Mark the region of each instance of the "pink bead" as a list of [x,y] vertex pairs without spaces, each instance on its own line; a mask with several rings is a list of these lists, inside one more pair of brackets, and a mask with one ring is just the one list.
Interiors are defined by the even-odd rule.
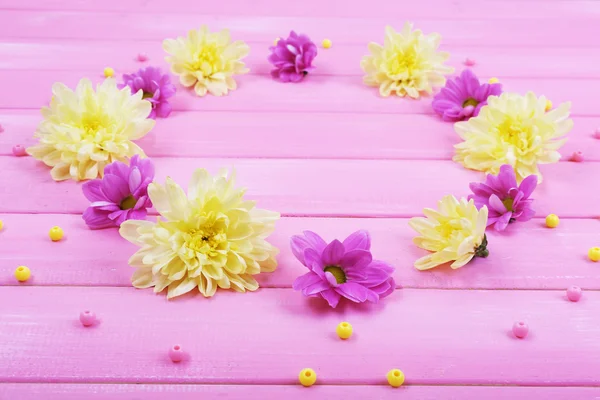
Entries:
[[147,54],[139,53],[136,58],[136,60],[140,62],[144,62],[148,60]]
[[0,127],[0,133],[4,132],[4,128],[1,124]]
[[596,129],[593,136],[597,139],[600,139],[600,127],[598,128],[596,128]]
[[567,296],[570,301],[575,302],[579,301],[582,295],[582,291],[580,287],[576,286],[572,286],[567,289]]
[[19,144],[16,144],[12,149],[13,155],[17,156],[18,157],[26,156],[27,155],[25,147]]
[[86,310],[87,311],[82,311],[80,314],[80,321],[82,325],[88,327],[94,325],[96,322],[96,316],[93,312]]
[[464,64],[467,66],[474,66],[475,64],[475,60],[468,58],[464,61]]
[[522,322],[515,322],[512,329],[514,335],[518,338],[522,339],[526,337],[528,333],[529,329],[528,325],[526,323]]
[[583,162],[584,160],[583,154],[581,151],[577,151],[573,153],[570,158],[570,161],[577,162]]
[[184,353],[180,345],[174,345],[169,351],[169,356],[171,360],[171,361],[176,363],[182,361],[184,358]]

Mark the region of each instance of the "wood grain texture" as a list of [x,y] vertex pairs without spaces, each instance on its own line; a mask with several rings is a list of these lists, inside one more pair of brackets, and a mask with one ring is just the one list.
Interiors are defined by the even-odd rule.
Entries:
[[[597,318],[600,308],[600,292],[588,291],[579,303],[568,302],[563,291],[515,291],[398,290],[377,305],[344,303],[334,310],[318,299],[308,299],[290,289],[272,289],[246,294],[219,292],[212,300],[189,294],[171,302],[149,290],[126,288],[27,287],[2,287],[3,296],[18,302],[0,302],[0,353],[6,362],[0,363],[0,380],[4,382],[31,382],[148,383],[295,384],[300,369],[313,367],[321,384],[385,384],[385,375],[390,368],[402,368],[408,384],[470,384],[599,386],[600,382],[600,329]],[[94,328],[84,328],[78,321],[79,312],[85,309],[93,310],[102,321]],[[166,350],[179,343],[189,353],[189,359],[179,364],[172,364]],[[335,325],[344,320],[353,324],[355,335],[348,341],[341,341],[335,333]],[[511,335],[512,323],[522,319],[530,325],[530,334],[523,341]]]
[[[590,247],[600,245],[596,233],[600,227],[598,220],[578,220],[564,219],[557,231],[546,228],[541,219],[510,226],[507,232],[500,234],[493,232],[488,233],[490,256],[486,259],[479,259],[458,270],[443,267],[428,271],[419,271],[413,268],[414,261],[426,253],[411,244],[416,233],[410,229],[406,219],[369,219],[343,218],[331,219],[309,218],[282,218],[270,240],[281,252],[278,258],[279,268],[274,272],[257,276],[262,287],[291,287],[293,280],[307,271],[295,258],[289,247],[289,238],[307,229],[316,231],[329,240],[342,239],[359,228],[371,231],[373,256],[397,267],[394,276],[399,287],[458,289],[553,289],[564,290],[571,285],[577,285],[585,289],[600,289],[600,265],[587,259],[586,253]],[[137,248],[121,238],[116,228],[92,232],[78,215],[33,215],[12,214],[0,216],[4,223],[4,229],[0,233],[0,285],[21,285],[13,277],[14,268],[26,264],[32,271],[33,277],[24,285],[131,286],[130,278],[133,271],[126,263]],[[51,242],[47,235],[49,229],[57,224],[65,231],[66,238],[59,242]]]
[[585,400],[600,399],[600,388],[536,387],[513,387],[407,386],[397,389],[382,385],[354,386],[317,385],[307,389],[299,385],[201,385],[81,384],[0,384],[0,400],[38,400],[42,398],[46,400],[162,400],[172,396],[178,400],[197,400],[200,395],[202,399],[229,399],[260,400],[272,398],[284,398],[288,400],[303,400],[308,397],[312,400],[330,400],[336,398],[347,400],[358,400],[371,399],[384,400],[400,398],[404,400],[479,400],[483,399],[494,400],[528,400],[534,398],[549,400]]
[[[195,112],[175,111],[166,119],[160,119],[150,133],[137,142],[149,157],[261,158],[315,158],[338,159],[451,159],[454,152],[453,144],[461,142],[452,125],[432,115],[385,114],[345,114],[342,119],[338,113],[320,113],[314,114],[289,112],[263,113],[223,111]],[[30,146],[36,143],[33,133],[42,119],[39,110],[0,110],[0,121],[5,131],[0,136],[0,155],[12,155],[12,149],[15,144]],[[592,135],[600,124],[600,117],[573,117],[576,128],[569,133],[569,139],[560,151],[563,156],[562,161],[567,162],[574,151],[582,151],[586,161],[600,161],[600,141]],[[311,122],[311,129],[306,128],[307,115]]]

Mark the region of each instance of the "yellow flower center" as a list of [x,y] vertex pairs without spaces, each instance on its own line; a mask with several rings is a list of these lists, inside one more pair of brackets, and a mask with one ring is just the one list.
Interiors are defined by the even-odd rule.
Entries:
[[137,201],[131,194],[121,201],[120,206],[121,210],[126,210],[131,209],[136,205]]
[[468,98],[462,105],[463,108],[469,106],[471,106],[476,107],[479,103],[478,101],[472,98]]
[[514,200],[510,198],[507,198],[502,201],[502,202],[505,207],[507,210],[512,212],[513,210],[513,204]]
[[202,71],[205,75],[209,75],[216,71],[221,70],[220,65],[220,51],[216,44],[212,43],[205,43],[200,50],[193,54],[193,60],[190,66],[190,69],[195,70]]
[[212,229],[212,227],[203,227],[203,228],[196,230],[189,231],[190,237],[186,242],[188,248],[198,253],[202,253],[208,255],[215,255],[217,250],[222,249],[223,245],[227,243],[227,235],[222,229]]
[[335,278],[337,283],[340,284],[346,283],[346,276],[344,272],[341,267],[335,266],[326,266],[324,269],[325,272],[328,272],[332,274]]
[[461,218],[454,218],[449,220],[445,223],[440,224],[436,226],[436,230],[440,233],[440,235],[446,239],[449,239],[456,235],[461,233],[464,228],[464,224]]
[[525,151],[531,147],[534,137],[531,126],[526,126],[520,118],[507,117],[502,123],[497,126],[497,132],[503,141],[515,147],[520,150]]
[[106,114],[99,110],[94,110],[90,112],[86,112],[82,115],[81,122],[81,127],[85,132],[84,136],[93,137],[99,131],[107,128],[110,124],[110,118]]
[[422,68],[414,45],[410,45],[404,48],[395,48],[392,57],[387,60],[387,68],[390,74],[394,76],[399,75],[407,75],[409,80],[413,75],[414,71]]

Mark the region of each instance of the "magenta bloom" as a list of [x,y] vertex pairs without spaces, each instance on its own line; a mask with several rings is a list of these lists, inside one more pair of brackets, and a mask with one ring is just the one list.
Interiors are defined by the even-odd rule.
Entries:
[[117,161],[105,166],[103,179],[97,179],[84,183],[82,189],[86,198],[92,202],[83,214],[83,218],[88,226],[93,229],[97,229],[120,226],[123,222],[129,219],[145,219],[147,212],[147,208],[153,207],[147,192],[148,186],[154,178],[154,165],[150,159],[141,159],[137,154],[130,159],[130,166]]
[[470,187],[473,193],[468,199],[473,199],[477,209],[487,205],[489,211],[488,226],[494,224],[495,230],[502,231],[506,228],[508,224],[517,221],[527,221],[533,218],[535,212],[531,207],[533,200],[529,197],[535,189],[537,185],[537,177],[534,175],[527,176],[518,186],[517,184],[514,170],[510,165],[502,165],[497,176],[491,175],[487,175],[485,183],[471,183]]
[[317,53],[317,47],[307,36],[302,34],[299,35],[292,31],[287,39],[279,39],[276,45],[269,48],[271,53],[267,60],[276,67],[271,72],[272,77],[283,82],[298,82],[314,68],[311,64]]
[[301,290],[305,296],[315,297],[319,296],[325,299],[334,309],[342,296],[356,303],[368,301],[377,303],[379,299],[387,296],[395,290],[395,283],[391,275],[395,269],[383,261],[373,260],[370,250],[370,237],[367,231],[361,230],[352,234],[342,242],[337,239],[328,244],[316,233],[304,230],[303,235],[296,235],[291,238],[291,249],[298,260],[309,269],[309,272],[297,278],[292,285],[295,290]]
[[124,82],[119,85],[119,89],[129,85],[133,94],[141,90],[143,91],[143,98],[152,104],[152,110],[148,118],[155,118],[157,117],[164,118],[168,117],[171,112],[172,108],[168,101],[170,97],[174,96],[176,89],[172,83],[168,74],[162,74],[160,68],[150,67],[145,67],[132,74],[124,74],[123,77]]
[[442,117],[444,121],[458,121],[468,119],[479,114],[481,108],[487,104],[487,98],[490,96],[499,96],[502,92],[502,86],[500,83],[488,84],[489,83],[480,84],[478,79],[471,70],[465,69],[460,76],[447,80],[445,87],[433,98],[432,105],[434,111]]

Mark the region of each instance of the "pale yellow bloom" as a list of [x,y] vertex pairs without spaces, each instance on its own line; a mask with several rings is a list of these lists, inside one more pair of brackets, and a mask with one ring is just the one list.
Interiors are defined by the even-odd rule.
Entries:
[[421,235],[413,239],[414,244],[433,253],[417,260],[414,265],[418,270],[427,270],[448,262],[453,261],[451,268],[455,269],[463,266],[476,256],[487,257],[488,253],[486,248],[487,242],[485,233],[488,217],[488,210],[485,205],[478,211],[472,200],[468,201],[463,198],[459,201],[453,195],[447,195],[438,202],[438,211],[426,207],[423,212],[426,217],[415,217],[410,219],[409,225]]
[[537,164],[555,163],[561,158],[558,150],[567,140],[563,137],[573,128],[573,122],[569,117],[570,103],[564,103],[546,113],[547,100],[544,96],[538,97],[530,91],[525,96],[513,93],[504,93],[499,96],[489,96],[487,105],[482,108],[478,116],[462,122],[454,123],[455,130],[464,141],[456,145],[456,153],[453,159],[467,168],[497,175],[502,164],[509,164],[514,168],[518,182],[530,175],[537,175],[539,183],[543,180]]
[[243,74],[249,71],[241,60],[249,54],[249,46],[243,41],[231,42],[229,33],[226,29],[216,33],[210,33],[205,25],[197,30],[190,30],[186,37],[179,37],[175,39],[167,39],[163,41],[163,49],[170,55],[165,58],[171,64],[171,71],[179,76],[181,84],[186,87],[194,86],[194,90],[198,96],[204,96],[207,92],[217,96],[226,95],[228,91],[236,89],[237,85],[233,77],[237,74]]
[[279,213],[255,208],[255,202],[242,199],[246,189],[234,188],[234,177],[228,178],[225,170],[213,178],[205,169],[199,169],[194,172],[186,194],[181,187],[168,177],[165,186],[154,183],[149,185],[148,192],[154,206],[163,218],[158,218],[157,222],[129,220],[120,225],[120,234],[129,241],[141,247],[129,260],[129,264],[136,268],[132,278],[133,287],[142,288],[154,287],[156,293],[168,288],[168,298],[178,296],[197,288],[206,297],[214,296],[217,287],[241,292],[257,290],[258,284],[252,275],[275,270],[278,249],[265,240],[273,231],[275,222],[279,217]]
[[27,149],[28,153],[52,168],[51,173],[53,179],[59,181],[71,178],[75,180],[93,179],[103,175],[104,167],[114,161],[125,162],[136,153],[144,156],[144,151],[131,141],[141,138],[153,128],[155,121],[147,118],[151,111],[151,104],[142,99],[142,91],[132,95],[129,86],[119,90],[114,79],[107,79],[94,89],[89,79],[82,79],[74,91],[61,83],[55,83],[52,88],[53,96],[49,106],[42,108],[41,112],[44,119],[39,125],[34,135],[39,139],[39,143]]
[[364,81],[367,85],[379,87],[380,94],[386,97],[393,93],[399,96],[407,95],[413,98],[419,98],[422,93],[432,94],[433,87],[444,85],[446,81],[445,74],[453,73],[454,69],[443,64],[449,57],[449,53],[437,51],[441,37],[438,33],[424,35],[421,30],[413,30],[413,23],[406,22],[401,32],[395,32],[393,28],[387,26],[385,38],[383,46],[373,42],[368,45],[371,55],[364,56],[361,62],[361,67],[366,73]]

